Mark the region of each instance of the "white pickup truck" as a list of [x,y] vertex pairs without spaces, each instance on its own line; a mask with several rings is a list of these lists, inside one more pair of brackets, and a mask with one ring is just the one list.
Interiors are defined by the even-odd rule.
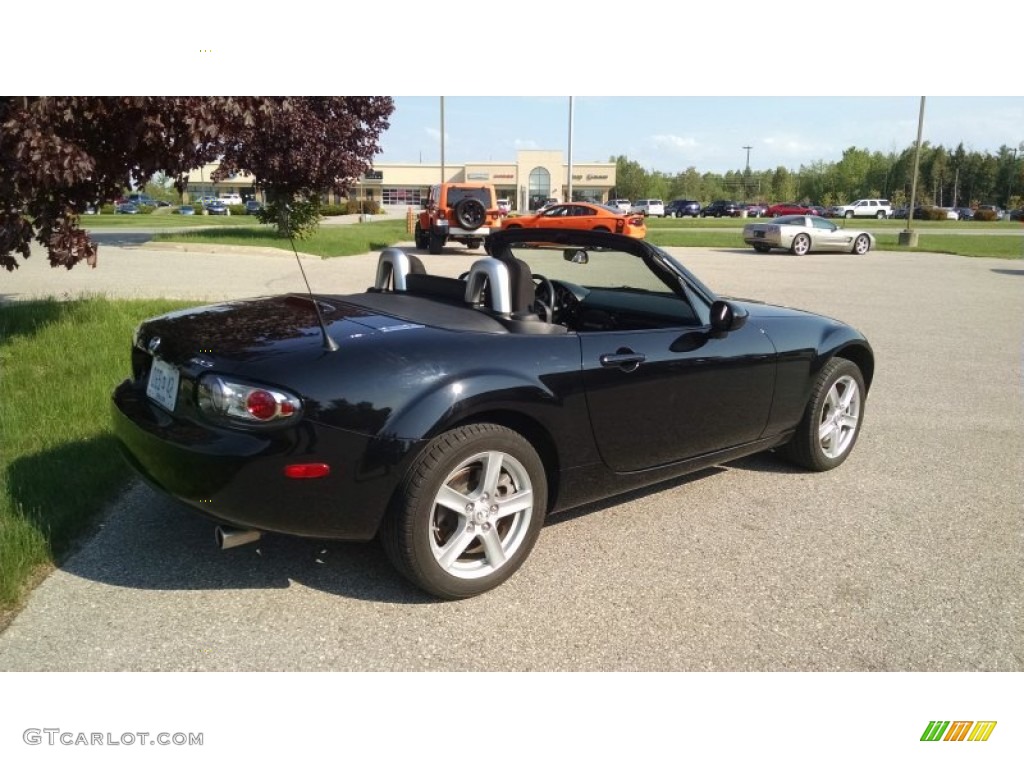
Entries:
[[890,218],[892,214],[892,207],[890,201],[883,199],[861,199],[844,206],[837,206],[835,212],[837,216],[845,218],[870,218],[883,219]]

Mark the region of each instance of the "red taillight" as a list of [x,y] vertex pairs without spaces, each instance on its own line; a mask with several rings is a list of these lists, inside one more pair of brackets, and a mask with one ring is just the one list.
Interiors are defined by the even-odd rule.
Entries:
[[312,479],[324,477],[330,474],[330,469],[329,465],[322,463],[311,463],[307,464],[295,464],[287,465],[284,469],[285,476],[291,479]]
[[268,391],[258,389],[251,391],[246,399],[246,408],[249,413],[256,418],[262,420],[268,420],[272,418],[277,414],[278,406],[277,401]]

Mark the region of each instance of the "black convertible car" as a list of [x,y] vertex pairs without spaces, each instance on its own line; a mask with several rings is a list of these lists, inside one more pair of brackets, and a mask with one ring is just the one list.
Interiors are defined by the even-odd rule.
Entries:
[[429,274],[420,260],[396,247],[381,252],[374,286],[356,295],[277,296],[200,307],[147,320],[137,329],[131,353],[133,375],[113,392],[113,424],[130,463],[150,482],[216,521],[222,547],[255,540],[264,530],[320,538],[368,540],[378,535],[396,568],[420,587],[444,599],[464,598],[495,587],[519,568],[535,543],[546,515],[773,447],[810,470],[829,470],[846,460],[858,437],[874,366],[872,349],[861,333],[838,321],[793,309],[719,297],[664,251],[642,240],[602,232],[520,229],[492,234],[487,251],[459,278]]

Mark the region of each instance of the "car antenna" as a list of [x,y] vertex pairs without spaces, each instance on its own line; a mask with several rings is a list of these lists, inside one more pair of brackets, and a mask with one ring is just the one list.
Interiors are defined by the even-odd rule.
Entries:
[[285,222],[288,233],[289,240],[295,256],[317,318],[322,335],[324,348],[331,352],[336,352],[339,348],[337,344],[329,335],[317,301],[313,294],[305,272],[295,245],[290,223],[291,208],[288,204],[284,205],[285,213]]

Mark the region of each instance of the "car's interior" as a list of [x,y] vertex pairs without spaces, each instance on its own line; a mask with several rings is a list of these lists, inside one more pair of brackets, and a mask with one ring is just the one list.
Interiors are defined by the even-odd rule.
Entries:
[[415,322],[454,328],[536,334],[553,334],[573,332],[620,331],[697,326],[702,324],[691,297],[674,290],[634,255],[600,248],[569,248],[529,244],[521,248],[508,248],[477,260],[458,278],[429,274],[421,258],[395,247],[384,248],[379,259],[375,284],[358,303]]

